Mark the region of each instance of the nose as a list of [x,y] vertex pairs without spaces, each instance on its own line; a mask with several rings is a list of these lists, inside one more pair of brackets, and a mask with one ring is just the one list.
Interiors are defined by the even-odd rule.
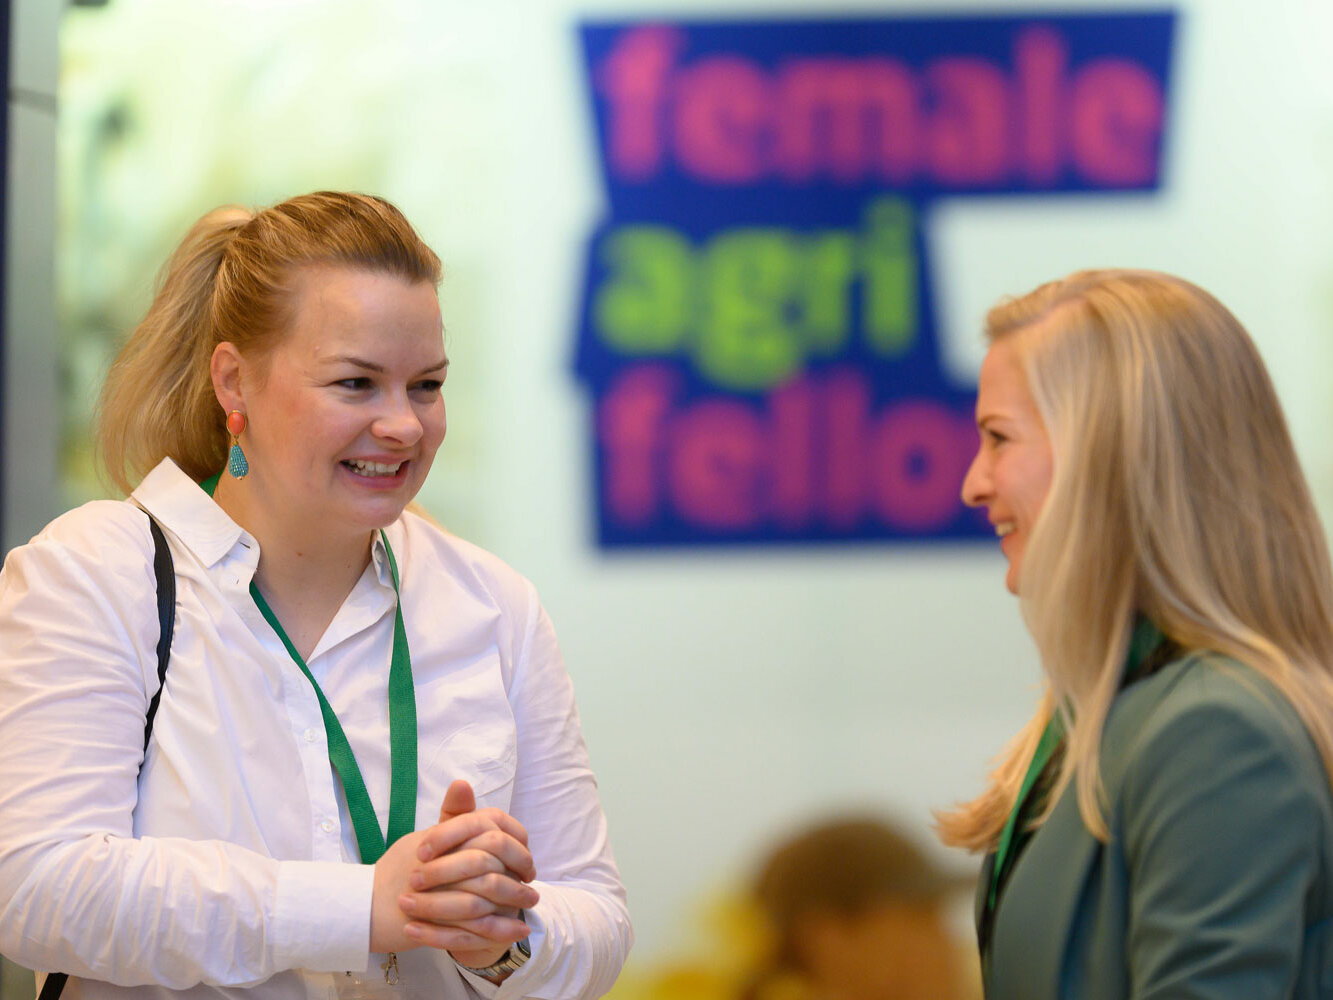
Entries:
[[968,507],[976,507],[986,504],[991,496],[992,486],[988,463],[981,447],[979,448],[969,466],[962,485],[961,498]]
[[388,399],[384,408],[372,423],[372,433],[376,436],[402,446],[415,445],[423,435],[424,429],[421,419],[409,398],[404,394],[395,394]]

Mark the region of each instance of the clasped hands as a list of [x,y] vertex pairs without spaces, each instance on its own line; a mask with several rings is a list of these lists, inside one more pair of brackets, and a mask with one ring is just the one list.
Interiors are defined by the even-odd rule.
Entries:
[[500,959],[512,943],[528,937],[529,929],[518,917],[520,910],[534,906],[538,898],[536,890],[525,884],[537,876],[523,825],[508,814],[496,808],[477,809],[472,787],[461,779],[448,786],[437,825],[399,838],[375,864],[370,946],[372,952],[407,951],[424,945],[446,950],[459,964],[482,968]]

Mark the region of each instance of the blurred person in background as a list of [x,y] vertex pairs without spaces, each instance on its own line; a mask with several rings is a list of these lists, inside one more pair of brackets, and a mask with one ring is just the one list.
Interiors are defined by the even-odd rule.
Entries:
[[447,366],[437,294],[441,263],[392,204],[375,197],[321,191],[259,211],[220,209],[199,220],[167,264],[150,310],[115,360],[101,398],[98,435],[104,466],[129,501],[94,501],[61,517],[7,558],[0,580],[0,952],[46,976],[43,998],[249,996],[261,1000],[380,996],[597,997],[611,988],[631,943],[632,933],[568,678],[551,625],[531,584],[501,562],[409,510],[446,432],[443,388]]
[[614,1000],[973,1000],[980,996],[975,950],[951,929],[950,910],[975,879],[943,872],[894,825],[873,817],[846,816],[826,819],[785,838],[766,851],[749,884],[721,895],[699,913],[696,937],[705,943],[691,954],[649,968],[632,966],[613,991]]
[[1212,295],[1177,277],[1143,271],[1088,271],[1043,286],[990,311],[976,413],[982,443],[962,485],[965,502],[986,509],[1008,561],[1007,578],[1040,654],[1047,688],[1034,717],[1002,757],[984,794],[939,819],[944,841],[986,853],[976,902],[984,981],[991,1000],[1333,997],[1333,593],[1327,545],[1270,379],[1248,333]]
[[973,882],[943,873],[905,836],[883,821],[867,818],[848,818],[823,822],[780,845],[768,858],[753,885],[753,900],[769,934],[769,946],[740,996],[745,1000],[964,1000],[975,995],[975,953],[960,946],[948,924],[948,904],[958,891]]

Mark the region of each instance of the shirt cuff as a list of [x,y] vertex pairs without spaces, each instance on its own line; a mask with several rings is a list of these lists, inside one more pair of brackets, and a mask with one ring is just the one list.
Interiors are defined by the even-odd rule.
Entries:
[[543,946],[546,936],[542,923],[533,910],[524,910],[524,921],[533,930],[527,940],[530,951],[529,959],[502,983],[498,985],[472,972],[455,962],[461,976],[484,998],[529,996],[528,992],[522,987],[532,979],[541,977],[537,967],[544,962],[546,957],[543,953]]
[[486,979],[471,972],[454,962],[459,974],[473,989],[478,995],[484,998],[494,998],[501,987]]
[[499,986],[493,996],[503,999],[542,995],[538,992],[529,992],[544,980],[550,964],[549,949],[546,944],[548,937],[545,925],[538,911],[541,907],[539,902],[538,907],[524,911],[524,922],[532,929],[527,941],[530,951],[530,958]]
[[374,866],[331,862],[293,861],[279,863],[274,919],[273,958],[276,969],[301,968],[318,972],[363,971],[368,965]]

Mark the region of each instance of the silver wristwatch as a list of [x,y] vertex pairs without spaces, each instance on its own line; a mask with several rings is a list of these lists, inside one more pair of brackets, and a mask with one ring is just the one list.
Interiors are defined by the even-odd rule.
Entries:
[[509,950],[495,962],[487,966],[479,968],[465,966],[458,962],[459,967],[467,971],[486,978],[515,971],[523,966],[530,957],[530,948],[527,938],[510,946]]

